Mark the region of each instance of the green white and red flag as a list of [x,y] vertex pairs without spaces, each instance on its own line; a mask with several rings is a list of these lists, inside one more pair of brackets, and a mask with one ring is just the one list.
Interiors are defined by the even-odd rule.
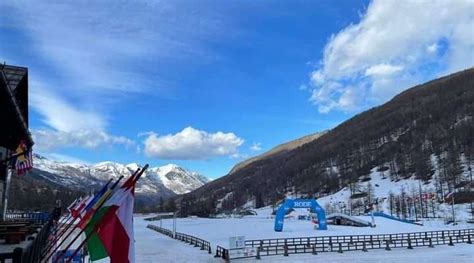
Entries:
[[134,242],[133,221],[134,191],[136,178],[132,176],[100,207],[88,222],[85,228],[85,233],[88,238],[87,245],[91,260],[94,261],[109,257],[111,263],[134,263]]

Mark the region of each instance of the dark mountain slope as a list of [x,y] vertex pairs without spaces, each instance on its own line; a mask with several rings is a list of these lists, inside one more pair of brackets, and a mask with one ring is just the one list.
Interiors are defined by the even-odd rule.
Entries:
[[454,188],[460,181],[461,167],[460,162],[462,153],[470,160],[473,156],[474,104],[474,69],[471,68],[412,88],[401,93],[385,104],[357,115],[318,138],[289,151],[278,153],[252,162],[228,175],[218,179],[178,199],[183,214],[191,213],[204,214],[214,212],[218,200],[222,200],[222,209],[228,209],[242,205],[247,201],[253,199],[257,200],[257,206],[267,205],[281,198],[289,187],[296,188],[299,193],[322,195],[334,192],[346,186],[353,186],[374,168],[387,170],[390,177],[394,180],[415,176],[422,180],[430,180],[434,169],[431,158],[436,157],[442,166],[444,179],[447,188]]
[[10,194],[8,204],[8,209],[22,211],[47,211],[53,208],[55,205],[56,200],[61,200],[64,206],[70,204],[76,197],[85,195],[85,193],[76,189],[68,189],[68,188],[45,179],[39,175],[39,170],[34,169],[26,175],[20,176],[13,175],[11,179]]
[[269,157],[273,155],[281,154],[285,152],[290,151],[303,145],[310,142],[315,140],[322,136],[325,132],[316,133],[309,135],[303,137],[283,144],[279,145],[264,153],[254,157],[250,158],[239,163],[233,167],[229,174],[232,174],[252,163]]

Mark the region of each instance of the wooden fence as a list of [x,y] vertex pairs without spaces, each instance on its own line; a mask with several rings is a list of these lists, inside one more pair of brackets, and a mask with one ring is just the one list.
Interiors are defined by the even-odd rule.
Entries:
[[388,241],[397,240],[419,239],[421,238],[426,239],[430,238],[445,239],[445,237],[469,236],[474,236],[474,229],[464,229],[460,230],[455,230],[433,231],[424,232],[402,233],[389,234],[367,235],[354,235],[332,236],[308,237],[285,238],[269,239],[246,240],[244,245],[252,247],[273,246],[291,245],[312,244],[350,243],[357,242],[369,242],[390,240]]
[[173,237],[173,231],[157,226],[149,224],[148,223],[147,228],[148,228],[170,237],[187,243],[191,245],[194,245],[194,247],[198,247],[202,250],[206,250],[210,254],[212,253],[211,246],[210,242],[199,238],[197,237],[178,232],[177,231]]
[[[372,235],[360,235],[305,237],[272,239],[247,240],[244,246],[257,248],[257,255],[255,256],[258,260],[261,256],[281,255],[286,256],[293,254],[310,253],[314,255],[325,252],[335,252],[342,253],[345,251],[353,251],[357,250],[366,252],[370,249],[381,249],[390,250],[393,248],[403,248],[412,249],[415,247],[433,247],[437,245],[448,245],[453,246],[457,243],[463,243],[472,244],[474,237],[474,229],[465,229],[461,230],[453,230],[390,234]],[[229,249],[223,248],[218,246],[215,257],[220,257],[226,260],[251,257],[249,256],[229,257]]]
[[224,248],[218,245],[217,245],[216,249],[216,253],[214,257],[219,258],[219,257],[225,260],[229,260],[229,249]]
[[[308,253],[315,255],[326,252],[335,252],[342,253],[346,251],[362,251],[366,252],[373,249],[383,249],[388,251],[394,248],[401,248],[412,249],[416,247],[427,247],[432,248],[439,245],[446,245],[453,246],[457,243],[464,243],[471,244],[474,239],[474,229],[464,229],[460,230],[452,230],[389,234],[367,235],[322,236],[318,237],[306,237],[284,238],[268,239],[246,240],[245,247],[250,248],[256,248],[256,255],[252,255],[234,256],[239,253],[232,253],[235,249],[228,249],[218,245],[214,257],[226,260],[254,257],[259,260],[262,256],[285,255]],[[210,242],[204,240],[187,234],[176,232],[174,238],[173,231],[150,224],[147,227],[163,234],[190,244],[207,251],[211,254]]]

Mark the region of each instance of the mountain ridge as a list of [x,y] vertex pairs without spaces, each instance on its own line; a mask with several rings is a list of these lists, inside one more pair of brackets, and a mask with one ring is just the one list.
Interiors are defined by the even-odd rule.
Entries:
[[[474,68],[470,68],[405,90],[384,104],[355,115],[320,137],[291,150],[270,155],[262,159],[256,160],[239,169],[232,169],[230,173],[176,199],[177,203],[181,206],[182,214],[199,213],[216,213],[216,203],[220,203],[223,209],[231,209],[241,206],[252,199],[264,206],[284,197],[290,187],[304,194],[322,196],[336,192],[345,187],[360,183],[358,179],[366,177],[373,168],[386,170],[390,177],[397,180],[413,176],[425,182],[436,179],[441,181],[440,193],[451,190],[461,181],[465,179],[461,177],[461,160],[472,158],[474,121]],[[429,161],[432,157],[438,159],[446,172],[438,173],[440,178],[433,178],[435,168]],[[205,207],[202,212],[194,207]]]
[[275,154],[278,154],[283,152],[292,150],[305,144],[317,139],[328,132],[324,131],[322,132],[318,132],[308,135],[280,144],[265,152],[259,155],[252,157],[241,162],[237,164],[230,170],[229,174],[234,173],[252,163]]
[[[99,184],[111,178],[117,179],[121,176],[128,177],[140,166],[136,163],[123,164],[111,161],[104,161],[93,164],[82,164],[52,160],[38,154],[34,154],[33,159],[35,169],[39,170],[40,177],[44,171],[56,175],[56,177],[48,176],[44,176],[45,179],[54,181],[65,186],[69,186],[75,188],[77,180],[84,179],[90,180],[92,185]],[[160,192],[159,186],[160,184],[176,194],[183,194],[195,189],[210,181],[207,177],[180,167],[175,164],[168,164],[163,166],[151,167],[143,174],[142,179],[137,184],[136,193],[156,193]]]

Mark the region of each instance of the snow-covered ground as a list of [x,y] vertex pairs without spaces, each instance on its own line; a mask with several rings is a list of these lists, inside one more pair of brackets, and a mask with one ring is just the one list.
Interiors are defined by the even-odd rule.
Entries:
[[[142,216],[135,218],[135,230],[137,262],[222,262],[222,260],[213,258],[216,245],[229,247],[229,236],[245,236],[246,240],[254,239],[317,236],[394,233],[454,229],[472,228],[472,225],[462,224],[455,226],[448,226],[439,221],[425,222],[424,226],[415,225],[378,217],[374,218],[377,227],[350,227],[329,225],[327,231],[314,230],[311,222],[294,219],[285,220],[283,232],[273,232],[274,219],[270,217],[271,209],[259,209],[259,215],[240,218],[210,219],[204,218],[187,218],[177,219],[177,231],[196,236],[211,242],[213,254],[209,255],[208,253],[159,233],[146,228],[148,221],[144,221]],[[393,249],[392,251],[372,250],[368,252],[347,252],[343,254],[333,253],[320,253],[315,256],[310,254],[294,255],[287,257],[279,256],[263,257],[259,262],[313,262],[317,259],[332,262],[435,262],[474,262],[474,245],[458,244],[454,247],[446,246],[439,246],[434,249],[428,248],[417,248],[413,250],[401,249]],[[162,227],[172,229],[172,219],[162,221]],[[246,262],[255,262],[255,259],[241,260],[235,261]],[[370,217],[358,217],[370,222]],[[150,222],[159,226],[159,221]]]
[[147,228],[146,227],[149,222],[144,220],[143,217],[135,217],[134,223],[135,239],[136,241],[135,246],[136,262],[150,263],[155,262],[220,262],[223,260],[214,259],[213,254],[209,255],[208,253],[182,242],[178,241]]
[[[283,231],[278,233],[273,230],[275,220],[269,217],[257,216],[249,216],[244,218],[231,218],[221,219],[199,218],[183,218],[177,220],[177,231],[199,237],[211,242],[213,246],[218,245],[225,247],[229,246],[229,237],[234,236],[245,236],[246,240],[254,239],[277,238],[303,237],[316,236],[352,235],[363,234],[385,234],[394,233],[417,232],[452,229],[463,229],[473,227],[472,225],[464,224],[459,224],[455,226],[448,226],[438,221],[432,221],[422,226],[396,221],[380,217],[375,217],[376,228],[366,227],[353,227],[329,225],[327,230],[314,230],[313,225],[310,221],[291,219],[285,219]],[[162,227],[172,230],[172,219],[163,220]],[[368,216],[359,216],[358,218],[371,222],[371,218]],[[153,223],[159,225],[158,221]]]
[[347,252],[342,254],[336,253],[320,253],[316,255],[305,254],[291,255],[288,257],[278,256],[262,257],[260,261],[255,259],[235,260],[243,263],[252,262],[299,262],[319,262],[342,263],[346,262],[357,263],[377,263],[381,262],[386,263],[409,263],[413,262],[420,263],[446,263],[450,262],[463,263],[470,263],[474,262],[474,249],[473,245],[466,244],[462,244],[454,247],[449,247],[447,246],[434,248],[415,248],[414,250],[400,249],[390,251],[378,250],[369,250],[369,252],[363,252],[359,251],[351,252]]

